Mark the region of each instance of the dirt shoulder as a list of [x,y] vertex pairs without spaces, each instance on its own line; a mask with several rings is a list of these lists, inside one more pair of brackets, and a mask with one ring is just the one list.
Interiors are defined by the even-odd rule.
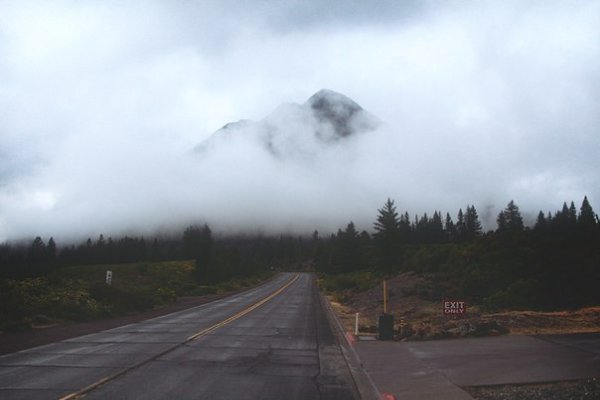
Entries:
[[132,315],[82,322],[76,322],[46,326],[40,326],[32,329],[19,332],[8,332],[0,333],[0,355],[14,352],[71,338],[142,321],[197,306],[229,296],[240,291],[200,296],[186,297],[179,298],[176,302],[154,310]]
[[[394,315],[396,332],[400,334],[400,319],[405,323],[401,333],[409,340],[449,338],[453,337],[498,335],[507,333],[518,334],[560,334],[569,333],[600,332],[600,306],[571,311],[544,312],[526,311],[513,311],[498,313],[483,313],[476,307],[468,307],[466,317],[450,317],[443,315],[441,303],[424,300],[418,296],[418,288],[424,279],[412,273],[404,273],[387,281],[388,291],[388,312]],[[348,331],[354,332],[355,313],[359,313],[359,331],[365,333],[376,333],[379,315],[383,312],[383,294],[382,285],[362,292],[349,292],[344,294],[342,302],[336,302],[332,297],[330,300],[335,311]]]

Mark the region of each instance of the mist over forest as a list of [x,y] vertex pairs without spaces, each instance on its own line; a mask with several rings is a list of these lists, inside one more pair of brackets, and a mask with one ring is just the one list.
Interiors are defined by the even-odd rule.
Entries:
[[[77,3],[58,1],[1,3],[0,12],[0,243],[53,237],[58,243],[80,243],[89,237],[178,236],[188,225],[208,223],[215,234],[250,233],[309,235],[316,230],[327,236],[352,220],[358,229],[372,232],[378,209],[389,197],[413,219],[418,215],[449,212],[454,219],[459,208],[475,205],[484,231],[496,229],[496,217],[511,199],[519,205],[525,224],[533,227],[539,211],[554,213],[563,202],[600,201],[600,147],[598,102],[600,74],[600,5],[594,2],[518,2],[455,4],[444,2],[298,2],[281,3],[185,2]],[[329,89],[361,108],[368,117],[352,121],[339,132],[305,105],[320,89]]]

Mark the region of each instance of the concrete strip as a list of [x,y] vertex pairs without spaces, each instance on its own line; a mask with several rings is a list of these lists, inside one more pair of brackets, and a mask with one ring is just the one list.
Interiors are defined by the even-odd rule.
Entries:
[[404,343],[375,341],[365,341],[357,343],[356,350],[367,372],[373,380],[379,391],[394,395],[397,399],[410,400],[438,399],[443,400],[473,400],[469,394],[454,384],[441,373],[416,357]]
[[555,338],[546,335],[543,340],[535,337],[512,335],[496,337],[416,342],[407,342],[398,344],[407,348],[413,356],[421,360],[442,373],[458,386],[478,386],[551,382],[600,377],[600,357],[597,352],[600,341],[600,334],[582,336],[578,335],[562,335]]

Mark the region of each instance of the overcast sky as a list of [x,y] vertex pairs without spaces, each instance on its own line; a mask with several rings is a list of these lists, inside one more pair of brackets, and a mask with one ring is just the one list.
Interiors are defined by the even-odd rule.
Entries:
[[[574,200],[578,208],[585,194],[598,211],[600,202],[600,1],[499,1],[493,2],[403,1],[0,1],[0,241],[40,235],[64,240],[134,232],[148,233],[206,220],[217,230],[333,231],[354,219],[360,229],[371,230],[378,208],[391,196],[400,210],[413,214],[440,210],[455,215],[459,208],[473,203],[490,229],[496,214],[513,198],[527,216],[560,208],[563,201]],[[345,94],[384,122],[381,129],[316,155],[309,164],[274,162],[242,139],[215,154],[200,156],[189,151],[226,123],[242,119],[262,120],[283,102],[301,103],[322,87]]]

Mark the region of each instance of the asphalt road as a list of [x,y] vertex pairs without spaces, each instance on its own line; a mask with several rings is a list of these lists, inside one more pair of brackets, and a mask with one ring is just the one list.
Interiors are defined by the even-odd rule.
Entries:
[[275,279],[254,289],[208,304],[149,320],[0,357],[0,399],[47,399],[74,398],[79,393],[90,399],[167,399],[352,399],[357,397],[347,366],[325,315],[313,277],[308,274],[282,274]]

